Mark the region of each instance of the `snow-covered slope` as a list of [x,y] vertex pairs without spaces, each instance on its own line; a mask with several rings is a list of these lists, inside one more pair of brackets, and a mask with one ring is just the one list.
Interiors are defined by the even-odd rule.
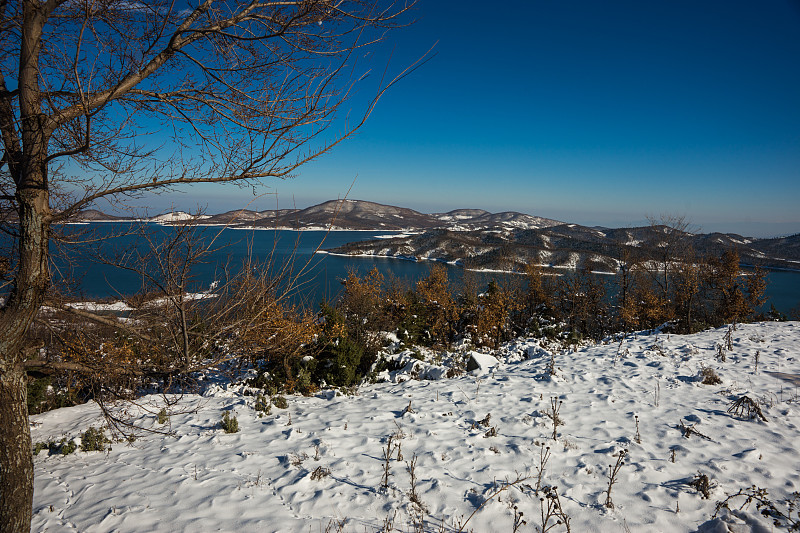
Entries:
[[[34,531],[323,531],[332,521],[345,520],[344,531],[380,531],[392,516],[395,530],[411,531],[415,504],[410,502],[412,463],[427,531],[456,530],[454,523],[471,517],[464,531],[513,531],[514,505],[528,523],[520,531],[535,531],[540,521],[540,499],[535,492],[539,469],[542,485],[555,485],[573,532],[772,531],[771,521],[752,506],[713,517],[716,502],[753,484],[766,489],[775,504],[800,488],[800,322],[743,325],[731,333],[733,346],[722,363],[715,356],[727,329],[711,330],[691,336],[639,334],[618,342],[581,348],[575,353],[552,352],[534,339],[518,339],[494,353],[501,364],[450,379],[402,381],[412,376],[438,377],[446,374],[406,352],[388,356],[397,359],[396,370],[383,375],[390,381],[361,387],[355,397],[323,392],[314,397],[289,397],[288,409],[274,408],[261,419],[253,408],[254,397],[242,395],[238,387],[212,382],[202,395],[187,395],[169,422],[176,437],[148,434],[131,444],[114,444],[111,451],[35,457]],[[31,417],[34,442],[73,436],[100,422],[99,410],[89,404]],[[745,395],[758,404],[767,422],[730,413],[731,403]],[[628,451],[611,491],[614,508],[605,507],[609,468],[623,449]],[[222,411],[235,413],[242,431],[228,435],[217,427]],[[706,475],[711,484],[707,500],[690,484],[697,475]],[[704,386],[699,377],[704,367],[714,369],[723,383]],[[381,488],[388,437],[401,448],[390,446],[388,488]],[[161,399],[153,396],[145,422],[154,426]],[[533,477],[489,499],[505,483],[519,476]],[[552,399],[558,406],[557,440],[553,440]],[[540,452],[551,454],[543,469]],[[546,371],[553,360],[556,376]],[[444,361],[463,355],[446,353]]]
[[197,216],[181,211],[174,211],[152,217],[149,219],[151,222],[168,223],[180,222],[193,219],[201,220],[209,218],[209,215],[201,215]]

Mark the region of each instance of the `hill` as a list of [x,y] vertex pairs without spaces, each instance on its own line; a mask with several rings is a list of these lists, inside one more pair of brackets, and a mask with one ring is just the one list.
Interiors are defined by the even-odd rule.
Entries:
[[484,229],[464,231],[432,230],[413,235],[402,235],[391,239],[359,241],[328,250],[332,253],[346,255],[374,255],[416,260],[435,260],[459,264],[471,269],[508,270],[520,270],[526,264],[533,263],[554,268],[587,268],[593,272],[617,273],[620,258],[627,257],[642,261],[662,258],[665,250],[690,245],[700,255],[719,256],[727,250],[737,250],[743,264],[771,268],[800,269],[798,236],[781,239],[756,240],[733,234],[695,234],[673,231],[664,226],[650,226],[618,229],[592,228],[574,224],[559,224],[536,228],[512,229]]
[[[377,374],[381,383],[362,385],[357,394],[345,395],[327,389],[312,397],[288,396],[288,406],[259,412],[251,389],[210,374],[202,391],[184,395],[164,424],[156,422],[165,398],[155,395],[142,398],[138,419],[146,428],[175,434],[144,433],[134,443],[112,443],[108,451],[35,456],[34,531],[387,531],[411,531],[420,519],[423,531],[454,531],[466,522],[466,531],[513,531],[515,518],[527,520],[526,532],[541,526],[541,505],[553,502],[552,493],[558,494],[562,523],[550,517],[551,533],[566,531],[562,520],[568,517],[572,531],[757,532],[778,530],[773,522],[781,516],[736,497],[714,517],[717,503],[750,486],[760,487],[777,512],[789,512],[784,500],[800,489],[799,404],[794,388],[800,375],[800,322],[741,325],[732,335],[733,348],[724,364],[714,357],[727,328],[685,336],[642,332],[620,340],[563,351],[543,340],[516,339],[490,354],[456,350],[440,354],[395,346],[384,353],[389,369]],[[31,417],[33,441],[67,441],[104,422],[97,407],[91,403]],[[457,361],[477,360],[475,371],[440,380]],[[239,432],[228,435],[218,426],[223,412],[238,418]],[[607,507],[610,468],[624,454]],[[702,383],[710,371],[722,380],[718,385]],[[544,486],[557,486],[545,500]],[[791,518],[798,524],[796,506]]]
[[[490,213],[479,209],[458,209],[443,213],[425,214],[411,209],[365,201],[345,199],[329,201],[303,209],[287,209],[262,211],[238,210],[199,218],[198,223],[239,227],[262,228],[360,230],[414,233],[388,239],[357,242],[329,250],[333,253],[349,255],[374,255],[418,260],[431,259],[461,264],[474,269],[514,269],[531,262],[558,268],[586,268],[600,272],[617,272],[620,256],[636,257],[642,260],[658,258],[671,240],[680,240],[691,245],[701,255],[718,256],[727,250],[737,249],[743,264],[771,268],[800,269],[800,235],[771,239],[754,239],[731,233],[694,234],[682,232],[678,234],[665,226],[649,226],[617,229],[582,226],[517,212]],[[88,210],[75,217],[75,221],[121,221],[129,219],[107,215],[95,210]],[[175,212],[152,217],[149,221],[164,224],[183,223],[192,218],[187,213]]]

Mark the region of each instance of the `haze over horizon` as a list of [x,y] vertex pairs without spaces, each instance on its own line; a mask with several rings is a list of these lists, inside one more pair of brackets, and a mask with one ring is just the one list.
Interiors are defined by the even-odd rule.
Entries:
[[[647,215],[682,214],[703,232],[720,231],[762,237],[800,232],[800,4],[789,0],[755,4],[744,1],[696,3],[682,0],[668,3],[527,2],[507,7],[505,12],[486,10],[484,2],[460,2],[457,9],[447,3],[424,0],[416,7],[417,24],[389,35],[386,49],[367,58],[379,79],[388,61],[390,74],[410,64],[435,44],[435,56],[384,95],[361,133],[302,169],[296,179],[268,183],[256,193],[276,193],[279,207],[305,207],[345,195],[355,179],[348,197],[401,206],[428,213],[471,207],[496,212],[515,211],[574,223],[615,227],[642,225]],[[253,191],[229,186],[228,188],[196,186],[182,193],[157,196],[146,203],[154,211],[206,207],[211,213],[244,207],[253,199]],[[353,115],[362,111],[371,86],[362,87],[352,101]],[[259,198],[249,209],[270,209],[276,205],[275,195]]]

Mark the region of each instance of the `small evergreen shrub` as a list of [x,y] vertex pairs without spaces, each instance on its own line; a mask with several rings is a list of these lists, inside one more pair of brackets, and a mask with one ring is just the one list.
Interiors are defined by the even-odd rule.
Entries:
[[222,416],[220,423],[220,427],[227,433],[235,433],[239,431],[238,420],[236,416],[230,417],[229,411],[225,411]]
[[166,408],[162,408],[157,415],[157,423],[162,425],[168,422],[169,421],[169,417],[165,409]]
[[36,442],[33,448],[33,455],[35,456],[39,454],[42,450],[46,450],[49,449],[49,444],[44,442]]
[[256,401],[254,405],[254,409],[260,414],[265,415],[269,415],[271,411],[271,402],[262,394],[258,394]]
[[62,439],[62,442],[60,446],[60,453],[63,455],[68,455],[73,453],[77,450],[77,446],[74,440],[66,441],[66,439]]
[[89,427],[81,436],[81,451],[104,451],[106,448],[106,444],[112,442],[106,438],[102,429],[96,429],[93,427]]
[[75,452],[77,448],[76,444],[73,440],[67,441],[66,437],[57,442],[52,440],[45,442],[36,442],[32,451],[34,456],[39,454],[42,450],[47,450],[49,455],[68,455]]
[[38,414],[62,407],[68,407],[80,404],[85,398],[82,400],[78,393],[70,390],[62,389],[55,385],[50,375],[41,378],[29,379],[27,386],[27,404],[29,414]]
[[333,386],[349,386],[357,383],[364,376],[360,370],[365,348],[347,336],[341,336],[328,343],[318,357],[319,363],[316,368],[317,372],[317,379]]
[[276,396],[272,398],[272,402],[275,406],[276,407],[282,409],[286,409],[288,406],[288,402],[285,397],[281,396]]

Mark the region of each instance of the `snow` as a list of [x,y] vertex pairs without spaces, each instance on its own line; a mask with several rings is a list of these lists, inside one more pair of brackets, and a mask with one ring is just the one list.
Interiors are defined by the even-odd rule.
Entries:
[[177,211],[173,212],[167,213],[155,216],[150,219],[151,222],[167,223],[183,221],[194,219],[196,218],[200,220],[205,219],[211,217],[208,215],[192,215],[188,213],[181,211]]
[[66,304],[70,307],[81,310],[92,311],[106,311],[119,312],[132,311],[134,308],[123,301],[118,301],[106,303],[89,301],[85,302],[76,302]]
[[[107,303],[91,301],[85,301],[83,302],[77,302],[67,303],[66,305],[75,309],[98,312],[127,312],[135,310],[129,304],[123,301],[116,301]],[[219,285],[219,281],[213,281],[208,292],[192,293],[186,293],[183,297],[184,301],[199,300],[216,297],[212,292]],[[147,301],[144,306],[161,306],[169,303],[169,298],[163,297]]]
[[402,233],[377,235],[373,236],[374,239],[383,239],[404,238],[408,238],[418,234],[413,232],[407,232],[403,233]]
[[491,355],[472,351],[469,355],[466,367],[466,370],[477,374],[483,374],[488,373],[491,369],[499,364],[498,359]]
[[[404,349],[387,357],[397,358],[397,370],[384,382],[361,386],[353,397],[325,390],[313,397],[288,396],[289,406],[262,417],[253,409],[255,397],[242,395],[243,387],[211,376],[200,394],[185,394],[167,426],[175,436],[147,432],[132,444],[114,443],[110,451],[36,456],[33,531],[322,531],[335,520],[345,519],[344,531],[381,531],[385,518],[395,516],[395,531],[413,531],[409,466],[416,456],[417,493],[427,509],[425,531],[453,530],[454,519],[466,520],[482,503],[464,531],[512,531],[514,504],[529,523],[523,531],[537,531],[540,498],[533,492],[542,443],[551,449],[541,483],[555,485],[574,532],[772,531],[771,521],[753,507],[724,511],[714,519],[715,503],[752,484],[765,488],[776,504],[800,488],[800,399],[795,381],[800,373],[800,322],[742,324],[732,334],[733,348],[722,363],[714,355],[728,328],[715,329],[688,336],[642,333],[564,353],[542,340],[519,338],[486,355],[497,362],[483,372],[444,379],[446,361],[470,355],[468,351],[439,354],[439,361],[423,361],[430,353]],[[73,437],[102,422],[98,407],[91,403],[31,416],[33,442]],[[729,414],[729,405],[744,394],[759,403],[767,422]],[[628,452],[612,491],[613,508],[605,508],[608,469],[622,449]],[[394,434],[404,460],[390,459],[388,489],[381,488],[387,439]],[[150,412],[142,414],[145,426],[164,430],[155,420],[163,398],[151,395],[143,399]],[[241,432],[226,435],[217,425],[225,409],[237,416]],[[708,500],[688,484],[701,472],[712,481]],[[698,378],[703,367],[710,367],[723,379],[720,385],[703,385]],[[488,501],[496,489],[519,475],[534,477]],[[556,441],[549,412],[553,397],[560,407]],[[703,434],[684,437],[681,424]]]

